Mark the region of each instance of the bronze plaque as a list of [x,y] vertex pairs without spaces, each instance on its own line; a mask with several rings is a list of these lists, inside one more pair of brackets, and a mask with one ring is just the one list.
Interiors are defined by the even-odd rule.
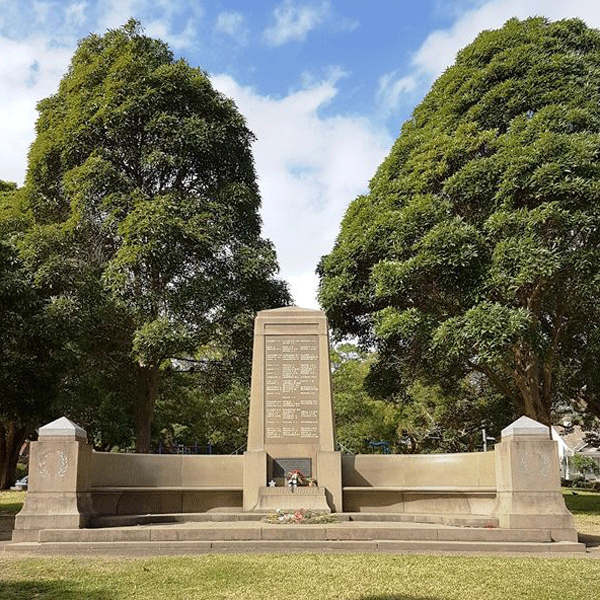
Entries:
[[318,413],[319,391],[319,356],[317,335],[266,335],[265,341],[265,441],[272,443],[314,442],[319,437],[319,417]]

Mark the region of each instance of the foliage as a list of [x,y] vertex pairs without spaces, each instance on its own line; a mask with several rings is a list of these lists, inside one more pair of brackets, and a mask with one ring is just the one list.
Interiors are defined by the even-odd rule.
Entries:
[[[490,389],[482,379],[466,377],[452,389],[445,389],[438,385],[428,385],[417,379],[408,388],[402,402],[402,421],[399,429],[404,452],[472,452],[483,448],[483,432],[489,440],[499,440],[501,430],[516,419],[511,405],[503,396]],[[494,445],[490,441],[489,450]]]
[[[596,448],[600,448],[600,429],[595,428],[588,431],[585,431],[584,436],[584,442],[589,445]],[[597,422],[593,424],[597,427],[598,423]]]
[[249,388],[244,382],[228,381],[219,382],[214,374],[199,367],[195,371],[178,372],[171,369],[164,373],[157,403],[153,437],[160,442],[167,451],[176,444],[187,446],[211,444],[214,453],[221,454],[233,453],[245,447],[247,440],[249,401]]
[[600,474],[600,466],[594,458],[581,454],[575,454],[568,459],[571,467],[582,474],[583,474],[585,480],[587,480],[588,475],[596,475]]
[[331,350],[330,354],[332,369],[332,391],[334,402],[336,438],[342,450],[354,453],[373,453],[375,449],[368,444],[372,441],[388,441],[394,447],[401,414],[396,406],[371,397],[364,388],[364,380],[375,357],[350,344],[340,344]]
[[[278,266],[272,244],[260,237],[259,196],[251,151],[252,135],[232,101],[213,89],[206,73],[174,58],[166,43],[142,35],[140,24],[131,19],[126,25],[103,36],[90,35],[80,42],[56,94],[38,103],[37,136],[30,150],[26,192],[34,223],[23,242],[23,252],[56,311],[79,320],[75,342],[88,371],[105,378],[109,390],[107,406],[118,407],[119,417],[134,419],[137,451],[147,451],[150,446],[150,425],[165,369],[176,359],[194,358],[197,348],[209,345],[218,348],[226,368],[237,369],[242,380],[249,372],[253,312],[289,303],[286,285],[274,278]],[[94,392],[96,382],[81,373],[73,387]],[[101,436],[103,446],[127,434],[124,430]]]
[[[372,368],[377,358],[375,354],[366,352],[351,344],[339,344],[331,351],[332,375],[336,428],[336,436],[341,449],[355,453],[372,453],[378,451],[370,442],[387,441],[391,451],[398,453],[461,452],[473,451],[483,446],[482,428],[486,429],[488,437],[499,439],[501,430],[516,418],[509,403],[504,397],[490,389],[482,377],[467,377],[457,383],[452,389],[430,384],[416,378],[407,388],[397,390],[395,394],[377,398],[378,388],[371,383]],[[369,389],[375,387],[374,392]]]
[[21,446],[43,419],[49,418],[56,403],[58,381],[63,368],[65,353],[61,351],[62,333],[62,323],[46,310],[43,300],[33,282],[33,276],[20,259],[17,248],[6,238],[0,238],[0,338],[0,489],[7,489],[15,483],[18,456]]
[[408,386],[414,375],[450,387],[470,373],[480,373],[496,391],[512,401],[517,411],[549,425],[553,402],[572,402],[595,414],[600,414],[600,376],[597,366],[600,349],[600,33],[576,19],[552,23],[541,17],[519,21],[511,18],[501,30],[484,32],[458,55],[455,64],[440,77],[406,123],[390,153],[372,179],[368,195],[358,197],[347,209],[334,249],[319,262],[320,299],[337,337],[357,336],[363,347],[377,347],[378,363],[373,366],[379,385],[392,394]]

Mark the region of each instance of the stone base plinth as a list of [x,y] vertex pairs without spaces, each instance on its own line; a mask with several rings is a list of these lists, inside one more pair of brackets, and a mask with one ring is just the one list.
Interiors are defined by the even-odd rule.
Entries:
[[16,516],[12,539],[18,541],[36,539],[40,530],[47,529],[70,529],[87,527],[93,513],[90,493],[79,493],[73,492],[55,493],[33,492],[29,491],[27,495],[23,508]]
[[293,492],[291,488],[283,487],[262,487],[259,491],[259,500],[255,510],[272,512],[278,509],[287,510],[294,510],[303,509],[329,513],[331,510],[327,502],[325,487],[297,487]]

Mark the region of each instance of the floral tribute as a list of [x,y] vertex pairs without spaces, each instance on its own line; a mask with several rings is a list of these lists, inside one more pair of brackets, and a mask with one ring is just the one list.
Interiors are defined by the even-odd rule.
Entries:
[[334,513],[325,513],[303,509],[291,510],[287,510],[277,509],[276,513],[265,517],[262,520],[263,522],[277,524],[309,524],[332,523],[337,521],[337,515]]
[[305,475],[298,469],[293,469],[287,473],[286,478],[286,483],[292,490],[299,486],[307,486],[307,479]]
[[287,473],[286,478],[286,483],[289,488],[293,491],[296,487],[301,486],[317,487],[317,481],[309,477],[306,477],[302,471],[298,469],[293,469]]

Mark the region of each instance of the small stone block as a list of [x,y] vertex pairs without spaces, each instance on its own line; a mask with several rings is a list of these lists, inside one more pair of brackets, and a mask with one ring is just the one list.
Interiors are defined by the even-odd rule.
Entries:
[[501,436],[503,440],[508,437],[523,436],[533,436],[550,439],[550,435],[548,427],[536,421],[525,416],[523,416],[501,431]]
[[75,440],[86,441],[87,437],[86,431],[65,417],[62,417],[38,429],[38,438],[41,440],[48,437],[53,437],[70,438]]

